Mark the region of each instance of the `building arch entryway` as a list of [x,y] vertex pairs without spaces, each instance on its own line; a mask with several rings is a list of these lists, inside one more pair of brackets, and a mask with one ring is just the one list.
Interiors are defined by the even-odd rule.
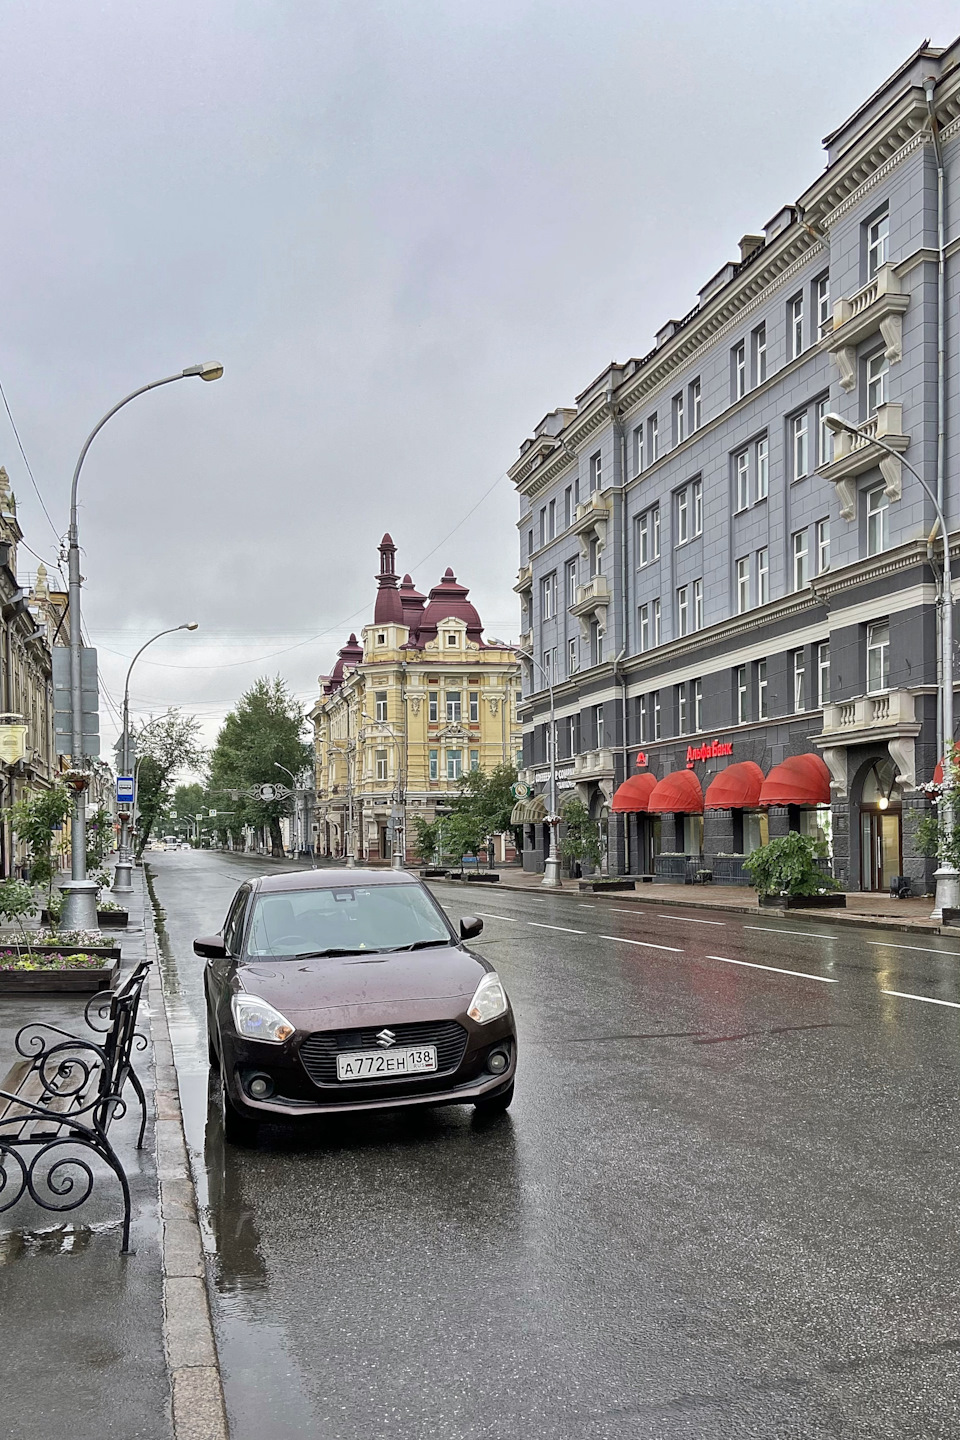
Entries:
[[859,811],[860,855],[860,889],[867,891],[887,890],[895,877],[902,874],[902,791],[896,782],[897,768],[891,759],[884,757],[870,762],[862,774]]

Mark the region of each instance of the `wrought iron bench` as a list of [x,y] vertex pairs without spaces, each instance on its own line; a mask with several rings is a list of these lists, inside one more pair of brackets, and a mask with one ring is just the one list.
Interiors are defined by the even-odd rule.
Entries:
[[140,1000],[150,961],[142,961],[115,992],[101,992],[89,999],[83,1015],[96,1040],[79,1037],[43,1022],[32,1022],[19,1030],[14,1043],[21,1058],[13,1064],[0,1086],[0,1212],[11,1209],[25,1194],[47,1211],[64,1212],[79,1208],[91,1194],[96,1176],[80,1152],[88,1149],[101,1158],[120,1180],[124,1211],[121,1253],[128,1252],[131,1208],[127,1177],[107,1135],[112,1122],[127,1111],[123,1093],[129,1082],[140,1102],[141,1116],[137,1147],[142,1148],[146,1119],[146,1102],[143,1088],[130,1060],[133,1048],[145,1049],[147,1039],[135,1029]]

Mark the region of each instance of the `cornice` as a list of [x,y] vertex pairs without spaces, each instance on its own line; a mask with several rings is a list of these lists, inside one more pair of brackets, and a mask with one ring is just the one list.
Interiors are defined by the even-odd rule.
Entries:
[[845,198],[832,209],[821,215],[819,223],[826,230],[832,229],[833,225],[858,204],[864,196],[916,150],[929,142],[929,136],[918,130],[908,141],[886,160],[865,180],[854,189],[848,192]]
[[[883,553],[879,556],[856,562],[818,578],[814,582],[817,594],[827,599],[844,592],[891,576],[927,563],[927,542],[923,540],[912,540]],[[960,553],[960,533],[954,532],[950,536],[950,551],[952,557]]]

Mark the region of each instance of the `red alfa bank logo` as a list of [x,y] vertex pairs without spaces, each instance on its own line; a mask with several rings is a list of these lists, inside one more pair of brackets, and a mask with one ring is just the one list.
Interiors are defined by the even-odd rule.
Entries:
[[732,756],[733,750],[732,742],[722,742],[715,740],[702,746],[687,746],[687,768],[692,768],[697,761],[703,761],[715,758]]

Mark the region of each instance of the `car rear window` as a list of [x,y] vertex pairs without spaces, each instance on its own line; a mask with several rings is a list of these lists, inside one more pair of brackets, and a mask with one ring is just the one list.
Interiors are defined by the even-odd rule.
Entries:
[[352,886],[261,895],[256,900],[247,947],[248,954],[258,956],[288,956],[334,949],[378,951],[425,941],[449,940],[451,936],[428,894],[416,883],[372,886]]

